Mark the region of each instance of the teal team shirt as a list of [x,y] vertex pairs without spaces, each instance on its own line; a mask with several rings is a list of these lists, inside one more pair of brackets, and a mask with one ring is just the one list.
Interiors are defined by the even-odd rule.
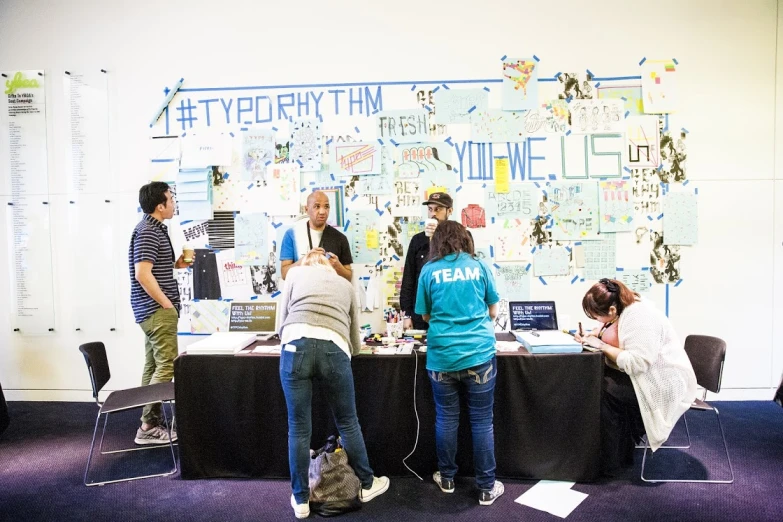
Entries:
[[429,314],[430,318],[427,340],[427,369],[433,371],[459,371],[485,363],[495,355],[495,340],[493,324],[488,312],[488,306],[496,304],[499,300],[493,275],[487,265],[465,253],[448,255],[436,261],[425,264],[419,277],[415,312],[422,315]]

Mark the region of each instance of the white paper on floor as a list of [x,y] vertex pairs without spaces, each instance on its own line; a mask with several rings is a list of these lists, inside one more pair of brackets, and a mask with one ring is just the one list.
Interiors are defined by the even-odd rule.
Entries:
[[541,480],[536,484],[515,500],[515,502],[564,518],[565,518],[589,495],[570,489],[576,483],[568,482]]

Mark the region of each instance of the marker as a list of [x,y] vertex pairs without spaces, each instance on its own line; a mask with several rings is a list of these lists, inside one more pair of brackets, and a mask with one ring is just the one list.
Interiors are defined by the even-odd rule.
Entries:
[[561,330],[562,332],[572,336],[573,337],[575,337],[575,334],[565,329]]

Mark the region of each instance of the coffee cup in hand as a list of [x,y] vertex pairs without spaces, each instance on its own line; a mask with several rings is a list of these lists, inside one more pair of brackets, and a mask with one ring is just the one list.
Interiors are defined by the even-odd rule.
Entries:
[[183,248],[183,261],[187,263],[192,263],[194,260],[195,254],[195,250],[189,245],[185,245]]
[[425,221],[424,231],[426,237],[430,237],[433,235],[436,228],[438,224],[438,219],[430,218]]

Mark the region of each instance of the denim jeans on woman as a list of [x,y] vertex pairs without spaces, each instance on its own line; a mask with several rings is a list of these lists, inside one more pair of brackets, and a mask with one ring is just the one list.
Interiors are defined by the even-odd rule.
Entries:
[[465,391],[472,434],[476,483],[480,490],[491,490],[495,482],[496,460],[495,462],[493,419],[494,394],[497,372],[496,357],[487,362],[469,369],[452,372],[428,371],[432,386],[436,409],[436,444],[439,470],[442,478],[453,479],[457,472],[456,457],[460,409],[460,390]]
[[353,376],[349,357],[344,351],[331,341],[310,338],[302,338],[283,345],[280,362],[280,376],[288,410],[289,445],[289,463],[293,495],[298,503],[309,502],[309,489],[308,476],[310,457],[309,451],[312,434],[312,379],[319,379],[321,389],[325,394],[351,466],[365,489],[373,485],[373,472],[370,467],[363,437],[356,412]]

